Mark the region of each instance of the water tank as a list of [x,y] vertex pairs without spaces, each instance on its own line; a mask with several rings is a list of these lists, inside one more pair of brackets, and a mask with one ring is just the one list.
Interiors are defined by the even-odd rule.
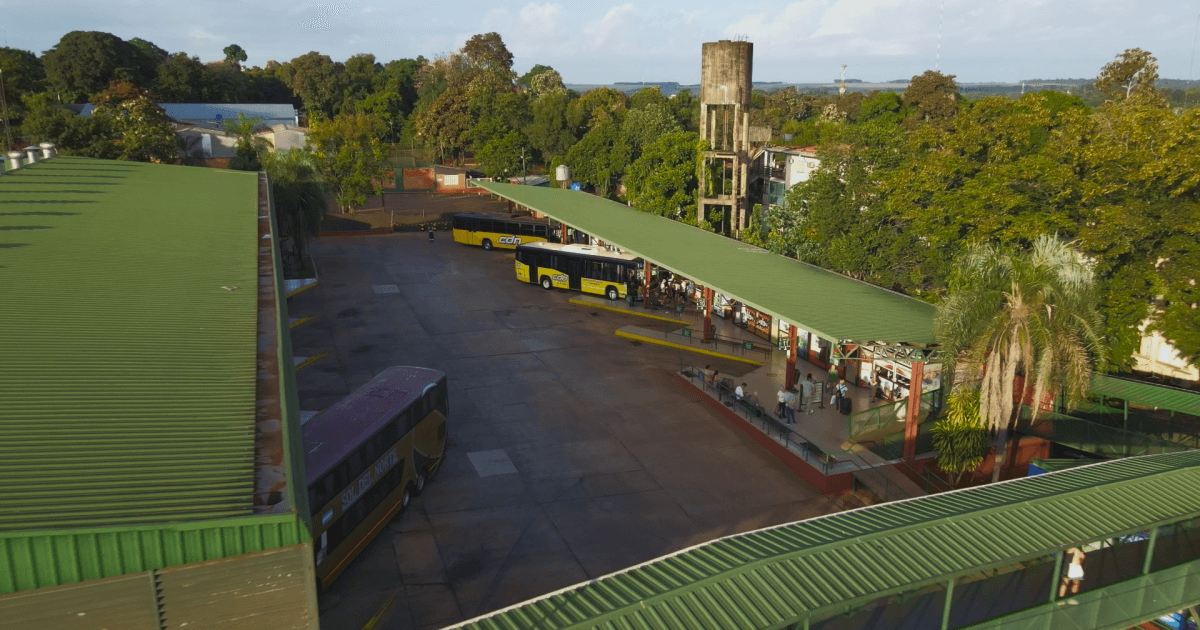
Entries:
[[753,46],[752,42],[723,40],[718,42],[702,43],[702,65],[700,95],[700,100],[710,105],[740,105],[744,108],[749,106],[752,88]]
[[569,167],[565,165],[558,165],[555,170],[555,179],[560,182],[567,181],[571,179],[571,172]]

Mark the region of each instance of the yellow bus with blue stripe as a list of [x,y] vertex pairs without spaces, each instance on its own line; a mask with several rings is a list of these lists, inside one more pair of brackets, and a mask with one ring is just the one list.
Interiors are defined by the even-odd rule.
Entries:
[[454,242],[482,247],[486,251],[494,248],[513,249],[522,243],[544,242],[549,241],[550,229],[546,222],[525,218],[518,219],[499,216],[465,213],[460,213],[453,216],[452,226]]
[[628,254],[613,252],[600,247],[587,245],[546,243],[533,243],[517,245],[515,268],[517,278],[524,282],[539,284],[545,289],[561,288],[602,295],[613,301],[624,298],[637,286],[639,271],[644,268],[642,259]]

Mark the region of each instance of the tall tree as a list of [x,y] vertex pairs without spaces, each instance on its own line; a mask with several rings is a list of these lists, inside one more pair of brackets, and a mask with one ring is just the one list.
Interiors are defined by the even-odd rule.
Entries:
[[629,110],[621,124],[623,135],[631,153],[631,159],[636,160],[645,148],[663,135],[681,130],[670,109],[665,104],[650,102],[639,108]]
[[366,114],[342,114],[332,119],[317,121],[312,127],[308,137],[314,161],[322,173],[342,212],[349,212],[366,202],[368,195],[381,194],[383,178],[390,168],[387,153],[380,139],[385,130],[381,120]]
[[4,109],[0,111],[0,141],[10,145],[13,141],[12,137],[16,132],[15,126],[19,124],[24,112],[23,99],[26,95],[41,91],[45,76],[44,69],[41,62],[32,52],[8,47],[0,47],[0,94],[4,99]]
[[512,86],[516,76],[512,71],[513,57],[512,53],[508,50],[499,34],[495,32],[473,35],[462,47],[461,52],[466,58],[469,64],[478,70],[482,76],[483,80],[497,86]]
[[945,75],[937,71],[927,70],[923,74],[913,77],[904,93],[903,101],[913,107],[916,120],[929,122],[942,123],[953,119],[957,111],[958,95],[954,75]]
[[[980,420],[997,435],[993,482],[999,479],[1002,452],[1010,431],[1021,415],[1021,403],[1029,399],[1035,420],[1048,393],[1065,392],[1068,401],[1080,400],[1087,394],[1096,357],[1102,353],[1101,324],[1091,262],[1058,237],[1041,236],[1025,252],[989,245],[977,246],[961,259],[952,280],[950,293],[938,307],[934,334],[945,351],[947,372],[956,376],[953,388],[980,388]],[[1017,371],[1024,373],[1023,388],[1014,392]]]
[[52,93],[27,93],[23,98],[24,112],[21,129],[22,134],[40,141],[53,142],[59,154],[109,159],[117,157],[116,147],[112,141],[113,132],[108,118],[94,116],[82,117],[58,103]]
[[438,152],[439,160],[444,162],[448,156],[457,159],[465,148],[472,122],[468,108],[466,88],[454,87],[444,91],[427,107],[418,110],[414,115],[414,125],[416,134],[425,144]]
[[325,216],[327,208],[325,185],[317,165],[309,151],[302,149],[292,149],[285,151],[272,152],[262,155],[263,168],[267,173],[272,186],[273,198],[279,222],[279,228],[283,237],[291,239],[295,258],[302,262],[308,242],[319,234],[321,221]]
[[570,93],[565,91],[559,92],[550,92],[542,94],[533,100],[530,106],[532,119],[526,129],[530,144],[539,152],[543,160],[548,161],[553,158],[563,158],[576,141],[566,116],[571,99]]
[[139,38],[133,38],[128,41],[130,48],[132,64],[135,71],[134,79],[137,84],[144,87],[149,87],[156,77],[158,66],[171,55],[166,50],[146,40]]
[[115,81],[95,100],[96,107],[92,116],[107,122],[112,131],[118,159],[159,163],[173,163],[178,157],[176,135],[165,112],[150,98],[147,92],[129,82]]
[[678,218],[692,224],[696,224],[696,193],[698,186],[698,171],[699,159],[706,146],[695,132],[671,132],[661,136],[651,143],[629,167],[624,182],[628,190],[628,198],[631,205],[638,210],[673,218]]
[[64,35],[53,48],[43,53],[43,61],[50,90],[63,103],[80,103],[105,90],[111,81],[121,74],[131,80],[136,77],[131,69],[134,63],[132,47],[128,43],[112,34],[94,31],[73,31]]
[[608,87],[602,87],[587,91],[578,98],[570,102],[566,114],[567,121],[577,137],[581,137],[601,119],[610,119],[624,112],[628,99],[624,93]]
[[525,140],[520,134],[514,131],[510,131],[506,135],[494,138],[481,148],[476,156],[480,167],[488,177],[501,178],[522,173],[523,156],[529,154]]
[[566,157],[567,164],[571,167],[575,179],[595,186],[600,196],[607,196],[615,183],[623,174],[629,163],[629,149],[616,123],[606,116],[599,120],[583,138],[571,148]]
[[248,59],[247,53],[238,44],[231,44],[223,49],[224,58],[224,62],[229,65],[234,67],[239,70],[241,69],[241,64]]
[[205,97],[205,82],[206,76],[204,64],[198,59],[181,52],[170,56],[157,67],[157,80],[153,89],[154,96],[161,102],[202,102]]
[[1095,89],[1099,91],[1108,99],[1127,99],[1137,94],[1160,97],[1155,88],[1159,78],[1157,61],[1149,52],[1138,48],[1126,50],[1102,68],[1094,84]]
[[243,113],[239,113],[236,119],[226,119],[223,124],[225,131],[236,138],[236,152],[230,163],[230,168],[234,170],[251,171],[258,171],[262,169],[263,158],[271,148],[268,142],[260,136],[256,136],[255,132],[263,127],[263,119],[256,117],[248,117]]
[[342,64],[333,62],[330,57],[314,51],[295,58],[277,70],[277,75],[302,100],[305,109],[312,118],[334,115],[335,105],[342,103],[347,81]]

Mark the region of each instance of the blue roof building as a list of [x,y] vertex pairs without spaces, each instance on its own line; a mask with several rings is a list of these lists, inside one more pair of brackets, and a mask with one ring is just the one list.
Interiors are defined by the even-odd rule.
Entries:
[[[299,117],[297,109],[289,104],[209,104],[187,103],[158,103],[170,119],[177,122],[190,125],[214,128],[222,128],[224,119],[237,119],[239,113],[249,118],[260,118],[266,127],[280,124],[299,126]],[[83,116],[90,116],[95,109],[94,105],[86,104],[79,113]]]

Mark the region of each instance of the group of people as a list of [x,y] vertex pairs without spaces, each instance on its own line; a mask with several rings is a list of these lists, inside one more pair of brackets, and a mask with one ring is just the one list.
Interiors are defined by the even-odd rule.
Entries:
[[682,278],[674,274],[665,272],[659,276],[657,286],[651,285],[658,290],[658,295],[661,300],[673,302],[684,301],[688,301],[695,291],[695,285],[690,281]]
[[[795,415],[797,411],[806,411],[808,415],[814,413],[819,400],[820,390],[819,385],[814,379],[812,373],[808,373],[804,381],[800,382],[798,387],[781,386],[777,393],[777,406],[775,410],[775,416],[789,425],[796,424]],[[850,391],[846,379],[838,379],[831,392],[830,405],[846,416],[850,413]],[[716,386],[720,373],[707,364],[704,369],[704,382],[711,387]],[[734,389],[734,399],[740,402],[750,395],[747,388],[747,383],[743,382]]]

